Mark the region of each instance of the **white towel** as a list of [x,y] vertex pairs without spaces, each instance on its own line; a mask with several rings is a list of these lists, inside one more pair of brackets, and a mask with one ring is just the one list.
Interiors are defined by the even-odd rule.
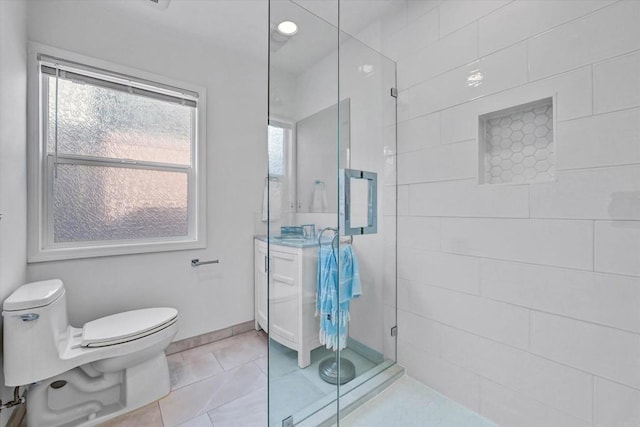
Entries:
[[312,196],[312,202],[310,207],[310,211],[316,213],[322,213],[327,211],[327,195],[324,181],[320,181],[316,180],[314,184]]
[[282,196],[279,181],[274,181],[266,179],[263,197],[262,214],[262,221],[265,222],[269,221],[271,222],[280,220],[282,211]]

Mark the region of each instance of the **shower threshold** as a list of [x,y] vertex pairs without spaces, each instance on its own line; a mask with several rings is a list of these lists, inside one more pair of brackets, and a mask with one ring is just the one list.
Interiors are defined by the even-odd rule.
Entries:
[[[340,416],[344,417],[383,391],[404,375],[404,368],[389,359],[344,385],[340,386]],[[337,421],[335,395],[329,395],[292,415],[296,427],[327,427],[335,425]]]

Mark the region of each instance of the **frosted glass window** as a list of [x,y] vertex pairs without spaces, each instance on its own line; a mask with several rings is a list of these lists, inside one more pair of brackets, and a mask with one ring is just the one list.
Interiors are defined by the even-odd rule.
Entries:
[[[92,156],[120,159],[132,159],[144,161],[189,165],[191,160],[192,114],[193,107],[158,100],[138,95],[58,78],[57,133],[58,154],[68,154]],[[48,151],[52,153],[55,149],[56,103],[55,76],[48,76],[49,95],[48,100]]]
[[39,222],[39,241],[38,254],[44,254],[41,259],[58,259],[175,249],[201,247],[198,230],[198,221],[203,221],[197,211],[204,201],[198,200],[197,158],[199,93],[71,62],[39,56],[42,150],[42,174],[43,192],[38,199],[43,203]]
[[186,173],[151,170],[68,164],[59,164],[53,192],[53,207],[54,239],[55,243],[157,238],[181,236],[188,236],[188,179]]
[[268,141],[269,173],[270,176],[283,176],[285,173],[285,129],[279,127],[268,125]]

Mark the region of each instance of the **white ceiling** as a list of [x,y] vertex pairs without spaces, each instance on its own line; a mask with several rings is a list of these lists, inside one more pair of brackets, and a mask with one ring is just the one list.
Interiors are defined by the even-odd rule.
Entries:
[[228,49],[235,50],[255,58],[264,58],[267,51],[267,24],[268,2],[264,0],[171,0],[167,9],[161,9],[148,0],[99,0],[137,20],[143,25],[163,28],[174,33],[183,34],[194,37]]
[[[152,25],[170,31],[188,35],[260,60],[265,60],[268,50],[268,25],[267,20],[269,5],[268,0],[171,0],[167,9],[161,9],[148,0],[102,0],[109,6],[133,19],[140,20],[142,25]],[[325,56],[336,47],[337,33],[326,20],[335,25],[338,13],[337,0],[296,0],[297,5],[287,0],[272,0],[272,23],[278,24],[278,19],[288,17],[298,23],[299,32],[287,42],[280,55],[287,53],[288,60],[282,61],[282,67],[287,71],[296,74]],[[404,0],[341,0],[340,18],[342,30],[350,34],[356,34],[373,21],[401,4]]]
[[[338,13],[338,1],[332,0],[271,0],[270,18],[272,31],[271,40],[271,63],[295,75],[299,74],[336,49],[339,36],[337,29]],[[356,35],[368,25],[393,8],[401,4],[400,0],[341,0],[340,7],[340,19],[342,31],[351,35]],[[278,46],[278,41],[286,38],[278,35],[273,29],[284,20],[291,20],[297,23],[299,28],[298,33],[292,37],[282,46]],[[343,35],[340,39],[342,43],[345,39]]]

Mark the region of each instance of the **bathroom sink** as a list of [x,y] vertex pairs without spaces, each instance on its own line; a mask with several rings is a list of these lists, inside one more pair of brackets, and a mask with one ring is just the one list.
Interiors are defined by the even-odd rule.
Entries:
[[309,239],[302,238],[288,237],[273,237],[272,240],[277,241],[285,243],[303,243],[308,240],[311,240]]
[[295,247],[308,247],[317,245],[317,239],[300,236],[269,236],[267,239],[267,236],[257,236],[258,239],[274,244]]
[[[317,237],[289,236],[273,236],[259,235],[254,237],[258,239],[275,245],[279,245],[300,248],[306,248],[314,246],[318,246],[318,241]],[[329,236],[322,236],[321,243],[324,245],[331,245],[333,239]]]

